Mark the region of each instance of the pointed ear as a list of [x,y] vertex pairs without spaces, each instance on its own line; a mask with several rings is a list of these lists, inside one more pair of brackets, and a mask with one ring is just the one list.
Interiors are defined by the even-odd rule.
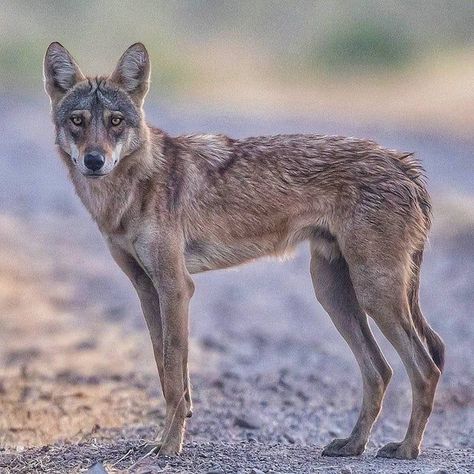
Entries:
[[141,43],[135,43],[127,49],[118,62],[115,70],[109,78],[110,81],[116,83],[128,93],[137,104],[141,106],[149,88],[150,68],[149,56],[145,46]]
[[85,79],[77,64],[71,55],[62,45],[57,42],[53,42],[49,46],[46,52],[44,60],[44,79],[45,89],[50,97],[52,102],[56,102],[70,89],[78,82]]

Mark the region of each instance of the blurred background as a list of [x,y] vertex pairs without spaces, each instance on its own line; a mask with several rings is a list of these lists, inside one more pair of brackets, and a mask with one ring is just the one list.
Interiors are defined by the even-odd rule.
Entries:
[[[71,443],[70,468],[77,468],[98,449],[111,459],[132,440],[152,437],[163,416],[163,403],[145,328],[133,289],[112,262],[98,232],[79,202],[56,153],[48,100],[42,88],[42,57],[50,41],[60,41],[73,55],[85,74],[110,73],[123,51],[135,41],[145,42],[152,60],[152,86],[145,106],[148,121],[172,134],[199,132],[224,133],[234,136],[303,132],[349,135],[374,139],[386,146],[417,153],[427,171],[435,208],[434,227],[422,275],[422,301],[426,316],[447,342],[447,366],[425,441],[434,449],[473,449],[474,369],[469,357],[473,346],[474,262],[474,2],[454,1],[264,1],[43,1],[0,1],[0,453],[0,464],[23,466],[40,458],[38,448],[55,443]],[[196,416],[190,422],[188,443],[216,442],[254,439],[257,446],[312,446],[317,450],[335,436],[347,435],[356,419],[360,398],[360,379],[351,354],[314,298],[308,270],[308,252],[304,245],[290,262],[260,262],[239,269],[198,276],[191,318],[191,368],[195,391]],[[371,449],[403,436],[410,407],[409,384],[397,356],[376,333],[396,373],[388,393],[384,414],[376,426]],[[257,427],[249,430],[237,420],[250,415]]]

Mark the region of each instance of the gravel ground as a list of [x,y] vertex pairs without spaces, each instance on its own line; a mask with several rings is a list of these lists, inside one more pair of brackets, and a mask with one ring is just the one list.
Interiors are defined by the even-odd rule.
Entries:
[[[411,397],[408,380],[397,356],[376,330],[376,335],[395,372],[366,454],[359,458],[321,458],[322,447],[334,438],[348,435],[357,417],[361,396],[360,374],[353,357],[314,297],[310,279],[307,249],[303,246],[289,262],[262,261],[237,269],[196,276],[197,291],[191,306],[191,374],[195,415],[189,421],[183,454],[176,458],[145,457],[145,441],[154,438],[163,422],[164,407],[152,361],[152,354],[136,298],[127,282],[113,264],[93,224],[81,208],[54,154],[52,134],[46,119],[47,107],[33,103],[14,108],[4,102],[9,125],[0,139],[5,155],[0,162],[0,311],[4,328],[0,337],[0,359],[3,365],[0,387],[0,472],[78,472],[99,463],[109,472],[231,473],[304,472],[370,473],[375,472],[472,472],[474,468],[474,369],[469,356],[474,340],[472,309],[474,305],[474,226],[472,145],[438,138],[430,134],[314,123],[310,121],[207,116],[190,113],[180,122],[163,107],[151,109],[151,117],[169,131],[217,130],[239,135],[310,130],[373,137],[385,144],[419,152],[429,172],[436,205],[435,227],[422,275],[422,302],[426,315],[447,343],[447,361],[420,457],[415,461],[395,461],[374,458],[378,446],[402,438],[408,421]],[[27,138],[17,133],[26,126],[32,131]]]

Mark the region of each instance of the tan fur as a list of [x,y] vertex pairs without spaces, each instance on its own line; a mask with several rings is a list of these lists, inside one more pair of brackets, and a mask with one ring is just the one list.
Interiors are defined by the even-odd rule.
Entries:
[[[221,135],[198,135],[173,138],[145,123],[141,104],[149,86],[149,58],[143,45],[137,44],[124,54],[111,78],[77,79],[71,89],[60,94],[53,88],[55,70],[49,69],[50,51],[45,58],[46,89],[51,96],[60,153],[69,170],[78,195],[97,223],[115,259],[136,288],[151,335],[160,378],[167,405],[167,418],[159,446],[162,453],[176,453],[181,450],[185,418],[192,412],[187,363],[188,339],[188,306],[194,290],[191,273],[239,265],[262,256],[284,256],[303,240],[311,243],[311,273],[317,297],[352,350],[362,371],[364,395],[359,419],[350,437],[330,443],[322,454],[343,456],[363,453],[392,373],[371,333],[366,314],[372,317],[399,353],[407,369],[413,388],[413,411],[406,437],[401,443],[391,443],[378,452],[383,457],[416,458],[431,408],[443,358],[443,345],[421,315],[418,305],[420,258],[430,225],[430,205],[420,166],[411,155],[385,149],[370,141],[333,136],[311,135],[283,135],[235,140]],[[100,179],[90,179],[80,165],[85,149],[91,146],[87,130],[72,130],[67,118],[67,101],[84,103],[97,93],[107,108],[114,109],[113,90],[125,91],[134,105],[120,104],[133,118],[137,106],[138,120],[116,133],[112,127],[94,121],[96,145],[115,164]],[[58,61],[59,45],[54,44],[54,59]],[[419,337],[428,341],[429,354]],[[103,113],[102,104],[92,117]],[[62,84],[69,79],[61,75]]]

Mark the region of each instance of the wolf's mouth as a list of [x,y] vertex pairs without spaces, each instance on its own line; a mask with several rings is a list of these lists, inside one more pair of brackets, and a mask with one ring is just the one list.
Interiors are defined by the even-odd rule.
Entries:
[[98,179],[103,177],[107,175],[106,174],[92,173],[88,173],[83,176],[86,176],[88,178],[94,179]]

